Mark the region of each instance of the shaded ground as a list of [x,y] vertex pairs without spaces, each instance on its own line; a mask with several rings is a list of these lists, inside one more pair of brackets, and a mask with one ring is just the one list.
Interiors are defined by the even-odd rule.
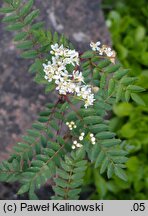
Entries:
[[[16,50],[12,39],[12,33],[4,31],[4,25],[0,22],[0,33],[1,37],[0,42],[0,58],[1,62],[0,67],[0,135],[0,160],[7,158],[7,152],[11,151],[13,145],[20,140],[20,136],[24,133],[25,129],[29,128],[34,120],[37,118],[37,114],[43,107],[45,103],[51,101],[52,97],[45,95],[42,87],[34,83],[31,75],[27,73],[28,66],[30,65],[30,61],[21,59],[19,56],[19,51]],[[101,0],[95,0],[91,1],[87,0],[77,0],[73,1],[65,0],[43,0],[45,1],[37,0],[34,2],[41,11],[41,19],[46,22],[46,27],[68,36],[78,49],[84,50],[88,48],[91,40],[101,40],[103,43],[110,44],[110,39],[108,31],[106,27],[100,5]],[[7,199],[15,198],[7,194],[7,195]],[[3,189],[9,187],[5,184]],[[0,189],[1,191],[1,184]]]

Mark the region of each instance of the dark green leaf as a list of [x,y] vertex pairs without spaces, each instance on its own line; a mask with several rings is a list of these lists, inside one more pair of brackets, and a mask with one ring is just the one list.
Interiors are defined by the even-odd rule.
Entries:
[[120,166],[115,166],[114,171],[115,171],[115,175],[122,179],[122,180],[127,181],[127,176],[124,170],[119,167]]
[[37,51],[33,50],[29,50],[31,51],[27,51],[21,54],[21,56],[24,58],[28,58],[26,59],[31,58],[35,58],[37,55]]
[[17,22],[17,23],[9,25],[6,27],[6,30],[13,31],[19,30],[23,28],[24,26],[24,24],[20,22]]
[[137,104],[145,106],[145,103],[139,95],[135,93],[131,93],[131,97]]
[[129,69],[120,69],[114,73],[113,77],[118,80],[122,78],[124,76],[129,72]]
[[13,14],[13,15],[6,16],[1,20],[4,22],[12,22],[16,21],[19,17],[19,16]]
[[15,41],[19,41],[25,39],[27,37],[28,33],[26,32],[21,32],[17,34],[14,38]]
[[105,156],[105,155],[104,151],[101,151],[98,156],[95,163],[95,168],[99,167],[103,160],[104,160]]
[[28,14],[29,13],[31,8],[32,8],[34,1],[35,0],[29,0],[22,8],[20,12],[20,16],[24,16]]
[[33,45],[32,42],[33,41],[31,41],[27,40],[29,41],[24,41],[18,44],[16,47],[20,49],[31,49]]
[[92,51],[88,51],[84,52],[81,56],[81,58],[85,59],[86,58],[92,58],[94,56],[94,52]]
[[25,24],[29,24],[38,16],[40,11],[38,9],[33,11],[28,15],[27,15],[24,21]]
[[113,163],[110,163],[107,169],[107,177],[110,179],[112,176],[114,172],[114,167]]

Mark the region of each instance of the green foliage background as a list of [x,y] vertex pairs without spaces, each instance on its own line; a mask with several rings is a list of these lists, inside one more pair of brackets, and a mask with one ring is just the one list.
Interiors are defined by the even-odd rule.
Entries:
[[[95,170],[90,167],[85,178],[85,184],[84,191],[90,194],[90,199],[148,199],[148,105],[148,98],[147,91],[139,95],[145,102],[146,106],[137,105],[131,102],[127,103],[120,103],[114,106],[114,115],[112,118],[110,125],[111,130],[116,132],[121,139],[127,139],[128,143],[126,147],[129,152],[129,156],[130,158],[127,163],[127,175],[129,179],[127,183],[115,177],[111,180],[108,181],[105,175],[101,177],[98,173],[97,169]],[[138,76],[137,84],[143,87],[147,90],[148,88],[148,36],[147,32],[148,26],[148,5],[145,0],[136,1],[132,0],[128,1],[128,0],[115,1],[111,0],[106,0],[101,7],[104,9],[106,17],[106,22],[109,28],[112,37],[113,47],[116,50],[118,59],[125,67],[131,68],[130,73],[131,76]],[[94,188],[92,193],[90,187]]]

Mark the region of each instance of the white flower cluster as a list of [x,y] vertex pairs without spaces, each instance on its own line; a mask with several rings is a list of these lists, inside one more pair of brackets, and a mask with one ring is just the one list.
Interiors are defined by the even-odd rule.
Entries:
[[92,144],[95,145],[96,141],[96,138],[95,138],[93,133],[90,134],[90,139]]
[[79,137],[79,139],[81,142],[84,138],[85,133],[83,132],[82,132]]
[[105,45],[103,45],[99,51],[99,54],[102,55],[104,54],[108,56],[109,57],[115,57],[115,51],[113,50],[109,47]]
[[111,58],[115,58],[116,54],[114,50],[113,50],[109,47],[105,45],[102,45],[102,47],[100,47],[101,44],[99,40],[98,42],[94,43],[95,42],[91,42],[90,45],[93,51],[99,51],[100,56],[101,55],[105,54],[107,56]]
[[66,122],[66,124],[69,128],[71,130],[77,127],[76,124],[72,121],[70,122]]
[[[76,140],[73,141],[72,149],[76,149],[76,147],[80,148],[80,147],[84,146]],[[90,138],[90,140],[93,146],[94,145],[96,144],[96,139],[93,133],[91,133],[89,134]],[[79,140],[82,141],[84,139],[85,133],[83,132],[82,131],[79,137]]]
[[60,47],[57,43],[53,45],[51,45],[51,52],[50,52],[53,56],[52,55],[52,60],[47,63],[48,64],[43,64],[45,74],[44,78],[50,82],[54,81],[57,86],[56,85],[56,90],[58,90],[60,94],[65,95],[68,93],[73,94],[79,97],[84,100],[85,104],[85,108],[86,108],[91,105],[93,105],[94,100],[94,95],[91,90],[90,86],[84,84],[84,78],[81,72],[76,69],[71,73],[73,74],[69,74],[69,73],[66,66],[70,64],[74,66],[76,68],[79,64],[79,53],[74,50],[69,49],[65,48],[62,44]]
[[83,145],[79,143],[75,140],[73,142],[72,149],[75,149],[77,146],[77,148],[81,148]]
[[[79,148],[83,146],[83,145],[76,140],[73,141],[72,149],[75,149],[77,146]],[[82,141],[84,139],[85,133],[83,132],[82,131],[79,137],[79,140]]]

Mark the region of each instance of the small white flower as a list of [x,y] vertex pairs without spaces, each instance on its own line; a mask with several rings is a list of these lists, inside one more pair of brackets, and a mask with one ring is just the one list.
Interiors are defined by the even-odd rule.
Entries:
[[110,61],[113,63],[115,63],[116,52],[115,51],[111,49],[111,47],[106,46],[108,45],[104,45],[100,48],[99,53],[101,55],[103,55],[104,54],[109,57]]
[[100,47],[99,47],[101,44],[101,42],[99,41],[95,43],[93,42],[90,43],[90,47],[91,47],[93,51],[99,51],[100,49]]
[[82,74],[82,72],[80,72],[77,70],[78,71],[73,71],[73,76],[74,80],[80,82],[84,82],[84,78]]
[[76,95],[77,94],[81,93],[80,92],[80,86],[76,85],[75,88]]
[[55,51],[56,50],[60,47],[59,46],[57,42],[56,44],[52,45],[51,44],[51,49]]
[[92,137],[91,140],[93,142],[95,142],[96,138],[95,140],[95,137]]
[[99,55],[101,55],[102,57],[103,53],[100,49],[99,51]]
[[81,136],[84,136],[86,134],[83,132],[82,131]]
[[91,132],[90,137],[94,137],[94,134],[92,133]]
[[79,140],[82,141],[83,140],[83,136],[79,136]]
[[76,147],[79,148],[83,146],[83,145],[79,143],[75,140],[73,142],[72,149],[75,149]]
[[91,143],[94,145],[95,145],[96,139],[97,138],[95,138],[93,133],[90,133],[89,137],[90,136]]
[[107,56],[110,57],[111,57],[113,53],[110,47],[107,47],[104,51]]
[[82,144],[78,143],[76,146],[79,148],[83,146]]
[[77,143],[76,139],[75,141],[74,139],[73,144],[76,145]]

